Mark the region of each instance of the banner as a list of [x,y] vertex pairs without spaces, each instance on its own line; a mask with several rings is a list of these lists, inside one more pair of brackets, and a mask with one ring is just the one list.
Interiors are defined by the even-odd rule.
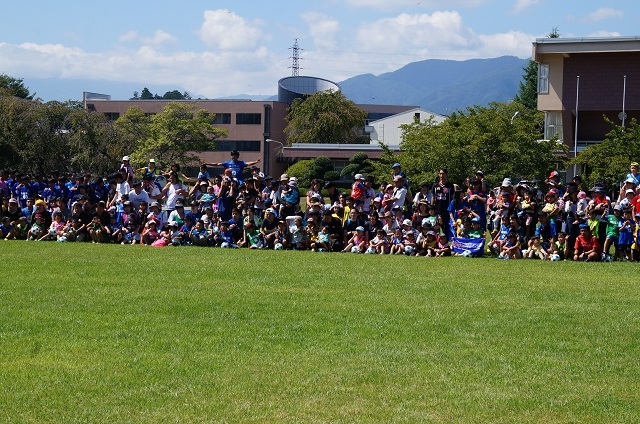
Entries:
[[484,238],[474,239],[454,237],[452,241],[451,247],[453,252],[461,254],[465,251],[469,251],[475,255],[484,255],[484,246],[485,240]]

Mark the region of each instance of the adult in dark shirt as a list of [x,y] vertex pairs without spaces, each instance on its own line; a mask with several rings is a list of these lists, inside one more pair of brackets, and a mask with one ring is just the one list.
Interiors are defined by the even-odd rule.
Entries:
[[437,214],[442,217],[442,228],[445,234],[449,234],[449,217],[448,208],[454,197],[454,185],[448,181],[448,173],[446,168],[439,169],[438,180],[434,185],[432,189],[433,196],[432,197],[432,203],[436,208]]
[[328,195],[328,199],[327,203],[331,205],[336,204],[334,203],[339,202],[340,196],[342,194],[340,190],[336,187],[334,183],[329,181],[325,183],[325,188],[327,189]]
[[31,218],[31,222],[35,222],[34,218],[36,214],[40,214],[43,219],[42,223],[44,228],[48,230],[51,225],[52,221],[52,216],[50,212],[46,208],[46,204],[43,199],[38,199],[35,203],[35,207]]
[[260,230],[261,235],[263,240],[264,247],[269,248],[273,248],[275,243],[278,220],[275,217],[275,211],[271,208],[267,208],[265,211],[265,218],[262,223]]
[[343,228],[341,220],[329,213],[325,213],[322,220],[320,224],[320,229],[324,226],[328,226],[330,236],[331,250],[335,252],[340,252],[343,248]]

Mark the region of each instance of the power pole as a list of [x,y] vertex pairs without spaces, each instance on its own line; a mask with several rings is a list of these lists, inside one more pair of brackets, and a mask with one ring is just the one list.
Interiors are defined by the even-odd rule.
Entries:
[[299,70],[302,69],[299,65],[299,60],[301,60],[299,56],[299,51],[304,50],[299,47],[297,38],[293,39],[295,40],[294,45],[290,48],[292,51],[292,56],[288,59],[292,59],[292,66],[289,67],[292,69],[292,76],[299,76]]

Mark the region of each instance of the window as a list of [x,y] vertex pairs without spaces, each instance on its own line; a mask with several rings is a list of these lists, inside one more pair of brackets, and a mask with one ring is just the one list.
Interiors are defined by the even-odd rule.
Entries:
[[229,113],[217,113],[215,115],[212,123],[215,125],[216,124],[231,124],[231,114]]
[[557,136],[558,140],[561,141],[563,140],[563,133],[562,114],[558,112],[545,112],[545,124],[544,139],[549,140]]
[[236,116],[236,124],[240,125],[243,124],[248,124],[252,125],[257,124],[261,124],[261,114],[259,113],[237,113]]
[[117,120],[120,116],[120,114],[116,112],[106,112],[108,113],[104,113],[107,118],[109,121],[113,121]]
[[542,64],[542,63],[538,65],[538,94],[548,94],[549,90],[549,64]]
[[257,140],[229,140],[226,139],[222,140],[216,140],[215,142],[217,151],[231,151],[235,150],[242,151],[260,151],[261,145],[261,141]]

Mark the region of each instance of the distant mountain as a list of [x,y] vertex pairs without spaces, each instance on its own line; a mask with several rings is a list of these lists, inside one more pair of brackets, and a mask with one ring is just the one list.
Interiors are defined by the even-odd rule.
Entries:
[[475,105],[487,105],[490,101],[508,102],[517,94],[519,83],[522,79],[524,72],[523,68],[528,64],[528,60],[510,56],[505,56],[491,59],[473,59],[464,61],[442,60],[428,60],[411,63],[395,71],[375,76],[371,74],[363,74],[338,83],[347,98],[361,104],[382,104],[415,105],[430,111],[446,115],[454,111]]
[[[475,105],[487,105],[490,101],[506,102],[511,100],[516,94],[524,73],[523,68],[528,64],[528,60],[510,56],[505,56],[491,59],[473,59],[464,61],[438,60],[434,59],[411,63],[395,71],[376,76],[372,74],[362,74],[338,83],[347,98],[361,104],[415,105],[436,113],[447,115],[456,110]],[[59,100],[82,100],[82,91],[110,94],[114,100],[124,100],[132,97],[134,91],[140,92],[144,86],[138,83],[129,83],[76,79],[72,80],[25,78],[25,84],[32,93],[46,101],[54,99]],[[277,100],[277,95],[242,95],[226,96],[217,99],[248,99],[256,101],[266,101]],[[181,88],[174,86],[153,85],[150,89],[152,93],[162,95],[166,92]],[[206,98],[200,95],[192,94],[193,99]]]

